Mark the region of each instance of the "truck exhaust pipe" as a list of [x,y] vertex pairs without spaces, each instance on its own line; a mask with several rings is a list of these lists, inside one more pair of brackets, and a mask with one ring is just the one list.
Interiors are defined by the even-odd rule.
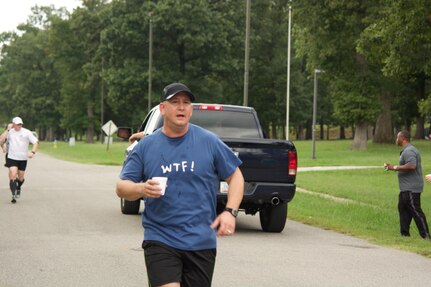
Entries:
[[273,197],[271,200],[271,204],[275,206],[276,206],[280,203],[280,199],[277,197]]

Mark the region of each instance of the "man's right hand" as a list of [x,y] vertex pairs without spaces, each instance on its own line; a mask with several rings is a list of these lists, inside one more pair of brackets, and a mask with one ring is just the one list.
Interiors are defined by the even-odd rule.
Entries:
[[150,179],[144,182],[135,183],[129,180],[122,180],[120,179],[117,183],[116,188],[116,192],[119,197],[127,200],[132,201],[142,198],[158,198],[162,196],[160,187],[158,181]]

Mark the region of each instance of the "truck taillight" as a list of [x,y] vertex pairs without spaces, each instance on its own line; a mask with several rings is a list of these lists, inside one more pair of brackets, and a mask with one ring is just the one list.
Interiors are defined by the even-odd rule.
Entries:
[[214,110],[219,111],[223,110],[223,107],[219,105],[200,105],[199,108],[199,110]]
[[289,151],[288,154],[289,163],[288,168],[288,175],[291,176],[295,176],[297,173],[297,155],[296,151]]

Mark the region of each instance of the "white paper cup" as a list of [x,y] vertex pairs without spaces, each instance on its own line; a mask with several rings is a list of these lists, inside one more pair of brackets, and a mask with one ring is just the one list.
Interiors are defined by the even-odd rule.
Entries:
[[168,178],[166,177],[154,177],[151,179],[158,181],[162,190],[161,189],[161,194],[164,195],[165,193]]

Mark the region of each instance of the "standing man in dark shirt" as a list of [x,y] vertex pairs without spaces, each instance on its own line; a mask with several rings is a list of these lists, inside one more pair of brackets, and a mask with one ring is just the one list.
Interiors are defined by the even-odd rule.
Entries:
[[423,190],[424,183],[423,179],[421,163],[421,157],[419,152],[410,142],[410,133],[407,131],[402,131],[397,134],[396,142],[402,149],[400,156],[399,165],[383,164],[386,170],[398,171],[398,179],[400,191],[399,198],[398,207],[400,219],[400,230],[401,236],[411,236],[409,231],[412,218],[414,219],[421,237],[425,239],[430,239],[430,235],[428,226],[425,215],[421,208],[420,197]]

